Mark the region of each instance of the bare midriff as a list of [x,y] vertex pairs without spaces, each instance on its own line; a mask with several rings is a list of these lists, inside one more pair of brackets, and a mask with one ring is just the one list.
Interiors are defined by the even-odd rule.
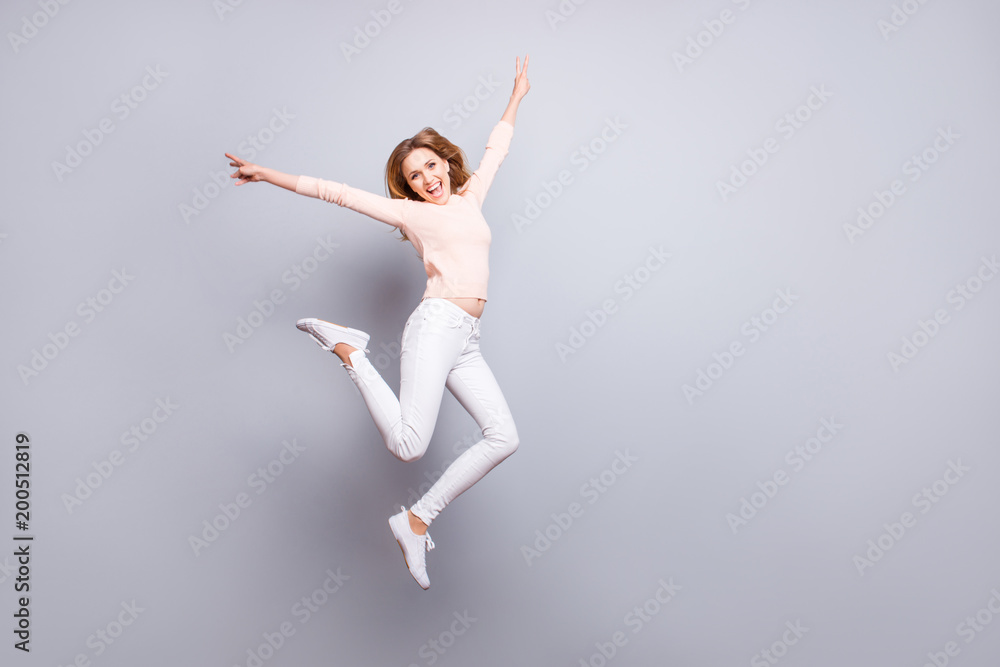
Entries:
[[480,318],[484,310],[486,300],[481,298],[467,297],[445,297],[450,301],[454,302],[466,312],[476,318]]

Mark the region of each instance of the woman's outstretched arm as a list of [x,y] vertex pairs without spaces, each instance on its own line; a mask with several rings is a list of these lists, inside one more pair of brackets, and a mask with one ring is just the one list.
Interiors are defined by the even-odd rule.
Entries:
[[233,155],[226,153],[226,157],[231,158],[230,166],[238,167],[237,171],[229,177],[238,179],[234,185],[238,186],[249,182],[267,182],[295,192],[298,176],[281,172],[245,161]]
[[230,166],[239,167],[230,177],[237,179],[236,186],[249,182],[268,182],[302,195],[318,198],[348,208],[400,229],[404,223],[404,208],[407,204],[407,200],[384,197],[340,183],[306,176],[292,175],[251,163],[230,154],[225,153],[231,159]]
[[516,60],[516,72],[514,88],[509,102],[503,114],[501,120],[506,122],[514,126],[518,107],[521,100],[531,88],[527,76],[527,69],[529,57],[527,54],[522,68],[520,63],[519,56]]

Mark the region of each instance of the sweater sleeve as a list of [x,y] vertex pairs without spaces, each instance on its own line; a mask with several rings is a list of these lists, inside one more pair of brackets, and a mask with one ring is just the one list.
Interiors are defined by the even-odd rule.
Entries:
[[464,192],[472,195],[481,209],[487,193],[500,166],[507,154],[514,129],[513,125],[505,121],[501,120],[493,129],[487,142],[485,153],[478,168],[471,176],[465,188]]
[[402,228],[404,221],[404,208],[408,199],[393,199],[367,192],[341,183],[300,175],[296,184],[296,193],[321,199],[358,212],[397,228]]

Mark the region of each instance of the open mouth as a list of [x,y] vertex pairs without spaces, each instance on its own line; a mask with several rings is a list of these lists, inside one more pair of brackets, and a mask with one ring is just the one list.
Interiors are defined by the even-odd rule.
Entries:
[[435,198],[440,197],[443,191],[442,184],[443,183],[439,182],[432,187],[427,190],[428,194]]

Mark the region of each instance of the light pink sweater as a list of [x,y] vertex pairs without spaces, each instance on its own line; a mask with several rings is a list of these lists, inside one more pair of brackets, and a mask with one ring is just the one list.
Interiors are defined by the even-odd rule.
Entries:
[[488,261],[491,232],[481,212],[486,194],[500,165],[507,154],[514,127],[506,121],[500,121],[491,132],[484,155],[478,167],[460,192],[451,195],[445,205],[406,199],[393,199],[363,191],[341,183],[300,175],[295,189],[297,193],[322,199],[351,209],[402,230],[423,259],[428,282],[423,297],[473,297],[486,299],[489,272]]

